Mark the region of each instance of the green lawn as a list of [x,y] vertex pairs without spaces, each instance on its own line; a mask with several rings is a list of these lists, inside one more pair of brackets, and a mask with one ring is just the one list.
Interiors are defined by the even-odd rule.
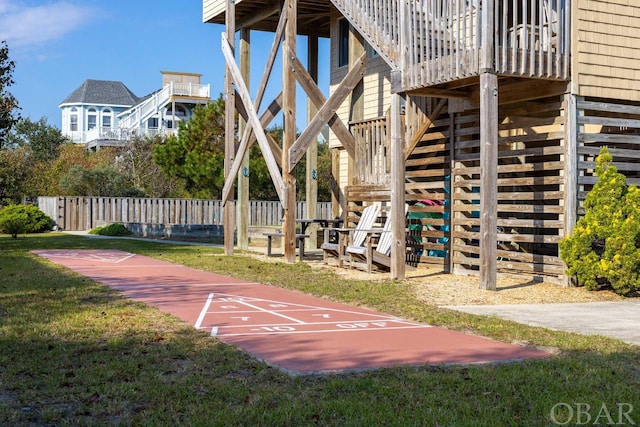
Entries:
[[[640,349],[612,339],[591,337],[524,326],[494,318],[469,315],[428,306],[417,300],[410,284],[350,281],[326,271],[317,271],[304,264],[265,263],[243,256],[225,257],[219,249],[202,246],[173,245],[121,239],[93,239],[54,233],[15,239],[0,235],[0,425],[36,426],[77,425],[149,425],[156,426],[261,425],[534,426],[554,425],[554,420],[565,425],[620,422],[640,424]],[[553,349],[558,354],[548,359],[495,365],[400,367],[361,373],[292,377],[255,360],[238,349],[223,344],[178,319],[122,297],[114,291],[32,254],[29,249],[115,248],[211,271],[297,290],[456,330],[468,331],[506,342],[524,342]]]

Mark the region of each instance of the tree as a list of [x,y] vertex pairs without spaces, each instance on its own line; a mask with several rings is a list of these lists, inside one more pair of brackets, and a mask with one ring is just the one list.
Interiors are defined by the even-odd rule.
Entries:
[[331,153],[327,142],[318,143],[317,177],[318,185],[318,201],[331,201],[332,164]]
[[[260,148],[256,141],[253,145],[250,151],[249,186],[249,198],[252,200],[278,200],[278,196],[273,183],[268,169]],[[266,131],[281,147],[282,135],[282,126],[273,126]]]
[[142,190],[148,195],[152,197],[181,197],[185,195],[184,187],[184,183],[182,179],[169,179],[163,171],[153,161],[154,147],[164,142],[163,136],[145,136],[141,137],[137,137],[127,143],[116,158],[116,168],[127,180],[131,186]]
[[34,161],[43,161],[52,160],[58,157],[61,145],[70,141],[63,135],[59,129],[48,124],[47,120],[44,117],[35,122],[28,118],[19,120],[14,126],[12,131],[6,136],[5,147],[25,147],[31,149]]
[[153,160],[168,176],[183,179],[187,190],[197,197],[221,198],[224,181],[224,115],[225,103],[221,95],[217,100],[204,107],[199,106],[194,109],[193,117],[187,122],[180,122],[177,137],[168,137],[164,143],[155,146]]
[[60,189],[68,196],[120,197],[143,197],[144,195],[141,191],[127,185],[126,180],[119,172],[112,167],[108,166],[104,166],[94,169],[88,169],[74,164],[69,170],[67,174],[60,180]]
[[[253,200],[277,200],[278,198],[267,167],[258,144],[253,144],[250,154],[250,182],[249,189],[250,193],[249,197]],[[318,201],[331,201],[331,157],[329,148],[327,143],[318,143],[318,164],[316,178],[318,182]],[[302,156],[295,169],[297,200],[306,200],[306,156]],[[277,125],[266,130],[267,132],[280,146],[282,139],[282,127]]]
[[31,195],[50,196],[56,196],[66,194],[60,187],[60,183],[62,179],[69,171],[71,167],[75,165],[87,169],[94,169],[103,166],[108,166],[113,165],[116,152],[113,147],[108,147],[102,148],[96,152],[90,152],[86,150],[84,146],[72,143],[66,143],[59,147],[59,156],[54,160],[47,162],[42,162],[38,163],[31,168],[31,173],[29,177],[29,191]]
[[9,49],[5,40],[0,43],[0,149],[3,148],[6,136],[13,126],[20,118],[17,112],[19,109],[18,103],[14,96],[8,92],[7,88],[14,84],[12,77],[13,70],[16,64],[9,59]]
[[598,180],[586,197],[584,203],[585,215],[578,220],[572,235],[564,237],[559,243],[560,255],[568,267],[568,274],[577,278],[578,283],[590,290],[609,288],[622,295],[634,294],[640,291],[640,189],[634,185],[627,185],[625,176],[612,165],[613,158],[606,148],[602,147],[596,159],[595,174]]
[[28,153],[25,149],[19,148],[11,150],[0,150],[0,205],[5,204],[8,202],[19,203],[22,199],[27,194],[25,186],[28,181],[29,172]]

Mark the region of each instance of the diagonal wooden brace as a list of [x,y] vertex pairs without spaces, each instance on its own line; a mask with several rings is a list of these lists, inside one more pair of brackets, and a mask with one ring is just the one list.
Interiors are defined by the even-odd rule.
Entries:
[[273,182],[280,201],[286,207],[286,194],[284,182],[276,161],[270,147],[266,136],[255,110],[248,91],[234,58],[233,52],[226,37],[226,33],[222,33],[222,50],[228,67],[233,77],[237,89],[248,116],[247,118],[253,129]]
[[[292,70],[297,80],[311,101],[319,111],[295,144],[290,148],[290,159],[291,171],[303,155],[312,139],[316,136],[324,125],[328,124],[349,154],[350,157],[355,158],[355,140],[353,136],[345,125],[335,112],[335,110],[352,90],[362,77],[364,73],[366,55],[363,54],[359,59],[358,66],[352,68],[341,84],[330,98],[330,100],[337,96],[342,97],[338,103],[334,100],[330,106],[314,81],[291,50],[289,50]],[[301,145],[301,140],[304,133],[310,134],[304,137],[310,141],[302,141],[306,144],[300,153],[294,159],[293,150],[298,150]],[[317,119],[322,113],[326,120]],[[321,120],[318,123],[314,124],[315,119]],[[309,130],[313,123],[315,129]]]
[[[222,194],[223,205],[230,199],[232,189],[241,165],[244,155],[252,146],[256,139],[251,137],[255,134],[251,132],[246,133],[238,147],[235,157],[224,183]],[[260,122],[263,129],[271,122],[281,109],[282,94],[281,92],[260,117]],[[265,134],[272,150],[279,149],[275,143],[269,135]],[[244,108],[238,110],[240,115],[248,122],[248,115]],[[236,92],[238,99],[237,105],[242,105],[242,102],[237,92]],[[276,152],[275,160],[278,162],[278,156],[282,153]]]
[[432,112],[431,117],[427,117],[426,121],[424,122],[413,137],[411,141],[406,145],[404,154],[405,160],[407,160],[422,138],[427,131],[433,124],[443,109],[447,104],[448,100],[446,98],[442,98],[436,106]]

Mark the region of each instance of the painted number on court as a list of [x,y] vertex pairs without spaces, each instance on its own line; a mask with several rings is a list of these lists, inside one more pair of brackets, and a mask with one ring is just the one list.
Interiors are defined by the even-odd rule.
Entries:
[[289,326],[264,326],[254,330],[259,330],[269,332],[289,332],[297,330],[293,327]]
[[363,322],[359,323],[342,323],[336,324],[336,327],[343,329],[361,329],[373,327],[386,327],[388,323],[384,322]]

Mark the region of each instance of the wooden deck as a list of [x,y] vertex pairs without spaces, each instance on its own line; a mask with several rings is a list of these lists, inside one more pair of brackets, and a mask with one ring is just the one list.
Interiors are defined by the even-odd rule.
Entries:
[[[359,32],[367,43],[397,72],[394,81],[395,91],[404,92],[444,84],[479,75],[481,71],[480,55],[483,49],[492,49],[493,67],[499,75],[520,76],[562,80],[569,79],[569,42],[570,2],[543,0],[479,0],[472,2],[465,0],[416,0],[405,2],[394,0],[298,0],[297,5],[298,12],[297,29],[298,34],[316,34],[320,37],[329,37],[329,15],[332,7],[337,8]],[[235,2],[236,28],[249,27],[257,30],[276,32],[281,4],[262,0],[241,0]],[[224,24],[225,0],[204,0],[203,4],[204,22]],[[483,46],[481,32],[486,23],[481,12],[490,1],[495,9],[493,22],[495,38],[489,46]]]

